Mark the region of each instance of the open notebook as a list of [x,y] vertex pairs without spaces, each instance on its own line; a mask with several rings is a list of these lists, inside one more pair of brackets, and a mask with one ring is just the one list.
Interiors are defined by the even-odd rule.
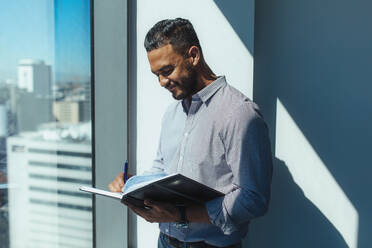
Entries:
[[144,199],[150,199],[158,201],[162,201],[177,205],[186,205],[192,203],[203,203],[213,199],[224,195],[224,194],[196,181],[181,174],[173,174],[167,175],[163,173],[156,174],[133,176],[126,183],[122,193],[115,193],[95,188],[82,186],[80,190],[91,193],[127,201],[137,206],[144,207],[143,203]]

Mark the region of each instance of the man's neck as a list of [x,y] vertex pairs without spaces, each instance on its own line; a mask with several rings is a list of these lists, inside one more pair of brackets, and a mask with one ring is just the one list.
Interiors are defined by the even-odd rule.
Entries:
[[200,65],[197,69],[197,92],[199,92],[199,91],[207,86],[217,79],[217,77],[206,63],[204,60],[202,60]]

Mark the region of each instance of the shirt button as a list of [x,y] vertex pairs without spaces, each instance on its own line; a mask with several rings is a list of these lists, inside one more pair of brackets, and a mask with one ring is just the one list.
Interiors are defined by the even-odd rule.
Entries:
[[168,233],[169,231],[169,229],[164,230]]
[[185,134],[184,132],[184,136],[187,137],[188,135],[187,131]]

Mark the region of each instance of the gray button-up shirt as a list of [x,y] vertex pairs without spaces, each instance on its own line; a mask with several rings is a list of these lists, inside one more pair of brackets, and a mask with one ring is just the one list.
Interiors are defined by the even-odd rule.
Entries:
[[206,204],[211,223],[190,223],[187,228],[178,226],[173,223],[160,223],[161,232],[183,241],[203,241],[216,246],[225,246],[237,243],[246,235],[250,220],[265,213],[268,207],[272,172],[272,160],[267,127],[259,111],[258,106],[236,89],[226,83],[225,77],[221,77],[191,97],[191,103],[186,100],[176,102],[168,108],[163,118],[159,145],[157,155],[152,167],[152,172],[159,171],[169,173],[180,173],[226,194],[225,196],[212,200]]

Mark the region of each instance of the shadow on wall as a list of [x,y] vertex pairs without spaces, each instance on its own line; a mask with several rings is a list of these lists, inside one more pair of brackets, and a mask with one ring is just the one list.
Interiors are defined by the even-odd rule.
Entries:
[[255,220],[251,226],[248,236],[248,242],[245,240],[246,247],[274,248],[279,247],[298,248],[296,247],[307,248],[339,248],[348,247],[343,238],[340,234],[328,220],[311,201],[306,198],[303,192],[294,181],[285,163],[275,157],[274,162],[274,175],[272,185],[272,194],[269,213],[265,217]]
[[[370,67],[372,54],[372,34],[369,30],[368,24],[372,22],[372,16],[368,13],[372,6],[372,2],[358,0],[353,3],[344,0],[308,1],[255,1],[254,86],[254,100],[258,103],[269,126],[273,152],[275,151],[276,123],[276,100],[280,99],[306,138],[357,211],[359,216],[358,247],[369,247],[372,218],[372,198],[368,196],[372,187],[370,177],[372,170],[369,153],[372,146],[372,101],[370,95],[372,91]],[[274,165],[274,173],[272,191],[272,200],[268,215],[252,222],[249,239],[244,242],[254,248],[297,247],[348,247],[341,235],[316,206],[305,197],[302,191],[293,180],[284,162],[276,159]],[[228,3],[215,0],[217,5],[228,20],[247,48],[251,51],[253,45],[247,41],[244,35],[253,32],[244,24],[242,15],[248,6],[243,0]],[[335,203],[335,208],[342,207]]]
[[[280,2],[274,1],[256,1],[255,36],[255,52],[254,99],[261,107],[271,129],[271,138],[274,143],[276,108],[275,103],[279,98],[306,138],[328,169],[358,213],[359,217],[359,227],[354,236],[358,241],[358,247],[370,247],[370,240],[372,217],[372,199],[369,192],[372,187],[370,176],[372,172],[370,152],[372,145],[372,101],[370,95],[372,91],[370,67],[372,54],[372,32],[366,32],[372,19],[369,11],[372,7],[372,1],[358,1],[354,2],[329,0],[323,1],[293,1],[285,0]],[[273,225],[273,221],[266,219],[267,226]],[[276,207],[275,202],[271,206],[272,212]],[[335,203],[335,208],[339,209],[343,207]],[[350,216],[344,215],[346,221]],[[298,224],[302,225],[302,218]]]
[[[254,32],[254,0],[236,0],[232,1],[220,0],[214,0],[215,3],[221,11],[241,40],[249,51],[253,58],[254,50],[254,38],[253,40]],[[252,22],[247,23],[246,19]]]

